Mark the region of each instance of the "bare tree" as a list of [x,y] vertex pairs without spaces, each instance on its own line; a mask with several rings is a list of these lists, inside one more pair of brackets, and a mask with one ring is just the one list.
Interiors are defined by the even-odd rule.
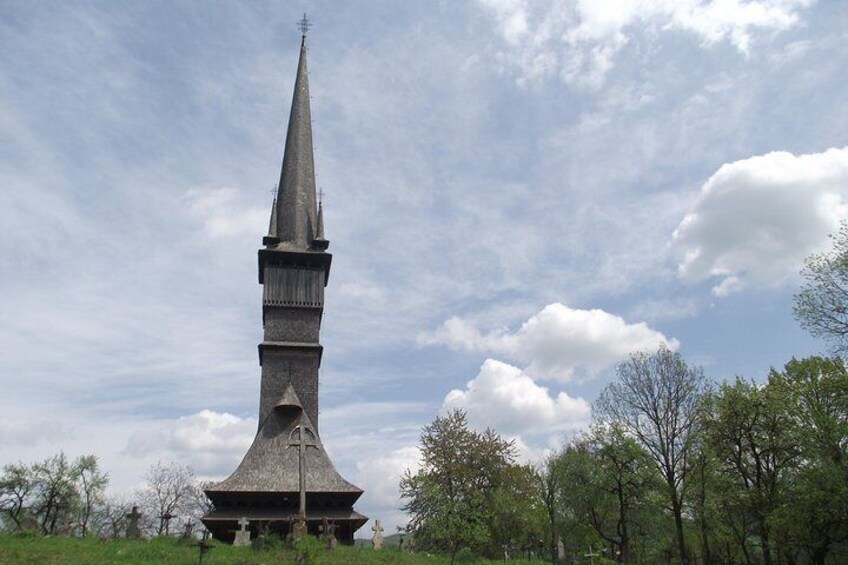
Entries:
[[174,462],[164,466],[161,461],[152,465],[145,474],[145,485],[137,493],[145,512],[145,516],[151,529],[155,531],[157,535],[168,535],[170,530],[170,519],[175,518],[183,518],[190,517],[193,513],[197,498],[198,483],[191,468]]
[[684,537],[682,514],[685,486],[698,426],[698,408],[706,386],[702,368],[688,366],[680,355],[662,346],[654,353],[642,352],[633,354],[617,368],[618,380],[610,384],[604,389],[593,407],[595,420],[604,423],[618,423],[644,446],[654,461],[667,487],[670,506],[674,519],[678,546],[682,563],[688,564],[688,554]]
[[0,515],[11,520],[15,530],[21,529],[21,521],[31,501],[34,486],[31,467],[23,463],[4,465],[3,473],[0,477]]
[[108,497],[94,514],[94,520],[97,530],[99,536],[104,537],[116,538],[121,537],[126,530],[128,521],[127,516],[130,512],[133,504],[125,497]]

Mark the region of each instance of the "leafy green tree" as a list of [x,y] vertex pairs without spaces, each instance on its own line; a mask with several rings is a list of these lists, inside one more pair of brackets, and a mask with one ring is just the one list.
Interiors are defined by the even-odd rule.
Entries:
[[506,441],[493,431],[477,432],[468,427],[466,413],[462,410],[454,410],[440,417],[424,428],[421,437],[422,467],[413,475],[408,469],[400,481],[401,496],[405,501],[403,509],[411,515],[409,530],[415,532],[417,547],[447,552],[453,561],[460,550],[464,548],[479,552],[485,551],[492,541],[490,526],[493,520],[493,496],[504,485],[506,472],[514,464],[515,450],[512,442]]
[[108,476],[100,470],[96,457],[92,455],[80,456],[71,463],[62,452],[30,466],[22,463],[6,465],[0,478],[0,510],[8,528],[18,530],[23,526],[22,519],[27,516],[36,520],[43,534],[53,534],[70,522],[74,522],[80,527],[82,535],[86,535],[90,523],[103,501],[105,489],[108,484]]
[[617,380],[609,384],[602,392],[593,407],[593,416],[598,423],[620,425],[625,432],[634,436],[650,455],[666,486],[667,496],[674,522],[680,560],[684,565],[689,562],[683,519],[685,491],[698,429],[698,406],[707,387],[703,372],[699,367],[689,367],[680,354],[661,346],[655,353],[641,352],[635,353],[617,368]]
[[560,507],[563,496],[562,491],[565,486],[562,481],[562,474],[558,468],[560,453],[554,452],[546,457],[535,473],[539,498],[544,509],[546,521],[545,525],[546,539],[550,552],[552,563],[557,557],[557,540],[562,538],[564,533],[560,528]]
[[787,401],[786,409],[791,426],[796,431],[800,453],[800,462],[787,505],[779,514],[788,542],[807,554],[814,563],[822,565],[835,549],[839,552],[839,560],[848,560],[848,553],[845,546],[848,541],[848,370],[840,358],[811,357],[788,362],[782,372],[772,370],[769,380],[769,386],[779,391]]
[[[546,514],[538,486],[538,477],[533,468],[527,465],[510,465],[504,469],[498,486],[493,490],[491,498],[491,519],[490,526],[491,538],[495,545],[507,545],[512,548],[535,547],[544,536]],[[497,547],[491,547],[492,551],[487,552],[490,557],[497,557]]]
[[610,501],[609,506],[611,514],[608,520],[614,526],[605,532],[599,529],[598,533],[611,544],[618,553],[623,563],[632,563],[635,557],[632,544],[638,521],[637,515],[649,501],[648,491],[655,485],[652,461],[644,449],[616,423],[608,426],[596,427],[590,437],[592,451],[599,472],[597,476],[599,490],[606,494]]
[[578,548],[599,542],[596,530],[599,521],[591,517],[605,514],[598,510],[604,504],[597,488],[596,470],[591,451],[591,443],[584,434],[572,438],[548,465],[552,472],[556,473],[558,478],[556,482],[559,487],[556,499],[557,508],[556,512],[559,528],[558,533],[562,535],[564,543],[567,547]]
[[[781,391],[770,385],[760,386],[737,378],[734,384],[723,384],[717,393],[710,396],[704,419],[705,437],[717,459],[720,470],[726,479],[725,497],[734,496],[734,513],[726,516],[726,520],[749,519],[759,539],[763,563],[769,565],[774,561],[772,527],[774,512],[784,503],[788,481],[793,475],[795,464],[799,456],[798,438],[794,432],[785,396]],[[739,529],[743,536],[747,528],[743,527]],[[743,552],[746,541],[743,537]]]
[[813,335],[831,342],[836,353],[845,353],[848,349],[848,223],[843,222],[838,232],[830,236],[833,242],[833,248],[829,251],[811,255],[806,259],[801,275],[805,282],[801,289],[795,296],[794,314],[799,323]]

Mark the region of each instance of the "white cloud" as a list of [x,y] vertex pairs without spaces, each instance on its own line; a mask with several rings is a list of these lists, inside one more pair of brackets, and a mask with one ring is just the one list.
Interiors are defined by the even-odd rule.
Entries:
[[434,333],[418,338],[421,345],[445,345],[451,348],[505,355],[526,363],[526,372],[537,378],[568,380],[580,376],[594,376],[635,351],[653,349],[662,344],[674,350],[680,345],[677,340],[668,338],[644,323],[628,323],[622,318],[599,309],[587,310],[573,309],[560,303],[552,303],[528,320],[515,332],[500,330],[484,334],[471,322],[455,317],[448,320]]
[[188,208],[193,216],[203,222],[203,234],[214,237],[227,237],[244,234],[257,234],[263,225],[268,226],[270,207],[270,202],[267,209],[247,207],[239,200],[239,193],[235,189],[227,187],[218,188],[195,188],[187,191],[185,197]]
[[376,513],[372,517],[380,519],[382,523],[390,528],[405,524],[408,518],[400,510],[402,503],[399,490],[399,484],[402,477],[407,470],[414,474],[420,467],[420,451],[418,447],[402,447],[384,454],[361,459],[357,465],[357,474],[355,483],[367,493],[369,511]]
[[558,72],[566,82],[583,86],[600,87],[618,52],[641,30],[678,30],[693,34],[706,47],[726,40],[742,54],[748,54],[756,31],[780,32],[795,26],[799,20],[799,11],[811,4],[812,0],[668,0],[554,0],[545,4],[537,3],[531,5],[520,0],[479,0],[493,14],[500,33],[512,51],[501,56],[520,68],[522,81]]
[[499,433],[511,435],[550,433],[577,428],[587,424],[590,413],[590,404],[582,398],[572,398],[563,391],[552,397],[548,388],[537,385],[532,378],[515,367],[499,361],[488,359],[484,363],[476,377],[468,382],[464,390],[451,390],[445,398],[443,409],[463,408],[467,412],[470,424],[479,428],[490,427]]
[[222,413],[209,410],[201,410],[200,412],[173,420],[155,422],[133,432],[127,442],[125,452],[136,457],[158,457],[164,460],[173,459],[189,464],[199,475],[226,475],[232,472],[250,445],[256,432],[256,420],[252,418],[241,418],[228,413]]
[[827,235],[835,231],[848,214],[845,200],[848,195],[848,147],[815,154],[797,155],[786,152],[774,152],[723,165],[703,186],[695,204],[673,233],[673,246],[681,258],[677,270],[682,279],[694,282],[718,278],[712,294],[723,296],[740,291],[746,284],[779,285],[794,280],[805,256],[828,247]]

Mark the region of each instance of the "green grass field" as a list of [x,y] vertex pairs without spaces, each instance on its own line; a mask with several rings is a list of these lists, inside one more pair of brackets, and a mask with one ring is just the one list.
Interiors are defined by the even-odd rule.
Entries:
[[[195,565],[199,563],[199,552],[196,546],[181,545],[176,539],[163,537],[149,540],[130,540],[120,539],[101,541],[95,538],[73,538],[0,535],[0,565],[31,564],[48,565],[111,565],[152,564]],[[378,552],[365,547],[339,547],[335,551],[319,550],[314,561],[315,565],[352,564],[441,565],[450,563],[449,557],[442,555],[410,554],[388,547]],[[295,563],[296,554],[294,550],[281,548],[262,551],[255,551],[248,547],[235,547],[213,542],[213,548],[205,555],[203,563],[207,565],[278,565]],[[495,563],[482,559],[475,559],[464,563]],[[512,564],[527,563],[521,560],[512,560]]]

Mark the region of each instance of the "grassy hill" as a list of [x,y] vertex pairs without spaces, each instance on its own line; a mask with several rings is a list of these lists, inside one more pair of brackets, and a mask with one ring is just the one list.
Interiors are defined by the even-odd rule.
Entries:
[[[199,552],[197,546],[181,545],[176,539],[164,537],[147,540],[131,540],[119,539],[102,541],[95,538],[74,538],[0,535],[0,565],[34,564],[45,565],[134,565],[149,564],[196,565],[199,561]],[[322,548],[317,553],[314,563],[318,565],[390,564],[397,565],[445,565],[451,562],[449,557],[444,555],[410,554],[388,546],[380,551],[373,551],[370,547],[341,547],[331,552]],[[213,547],[204,558],[204,565],[265,565],[294,563],[296,556],[295,550],[281,548],[262,551],[255,551],[248,547],[235,547],[213,542]],[[481,559],[473,563],[491,563]],[[524,561],[514,560],[515,565]]]

